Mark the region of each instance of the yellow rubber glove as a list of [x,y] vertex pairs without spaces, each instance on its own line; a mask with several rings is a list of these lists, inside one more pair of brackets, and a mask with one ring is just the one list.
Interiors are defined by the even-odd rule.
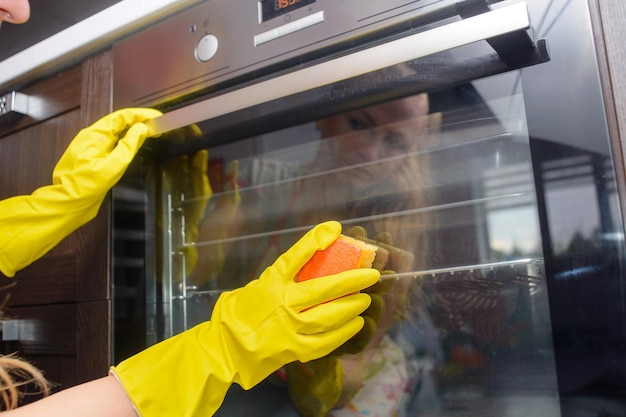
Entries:
[[[184,224],[185,241],[180,243],[184,246],[174,249],[178,252],[182,253],[184,257],[184,268],[174,268],[178,272],[184,272],[173,277],[174,281],[178,282],[185,278],[196,266],[198,259],[197,249],[194,245],[198,237],[198,225],[205,216],[206,207],[213,194],[207,171],[208,167],[208,150],[201,150],[190,156],[183,155],[165,161],[161,167],[163,174],[170,182],[170,188],[182,194],[181,211],[184,217]],[[158,228],[163,229],[163,223],[158,215],[157,222]]]
[[[285,367],[288,391],[294,405],[302,417],[325,417],[331,410],[345,407],[359,391],[366,373],[370,357],[388,330],[394,323],[403,318],[407,308],[407,296],[408,286],[414,278],[385,278],[397,276],[397,272],[386,269],[381,272],[381,280],[363,291],[372,296],[372,304],[362,315],[365,320],[365,327],[348,342],[337,349],[329,355],[307,363],[293,362]],[[343,233],[386,249],[390,255],[385,264],[380,264],[376,267],[400,266],[406,268],[411,265],[413,258],[411,253],[394,247],[391,234],[385,232],[377,234],[373,239],[368,239],[366,231],[363,227],[354,226]]]
[[[238,160],[231,161],[224,171],[220,157],[210,161],[208,150],[204,149],[190,155],[184,155],[171,158],[161,163],[161,170],[169,189],[174,190],[179,195],[175,203],[183,216],[184,242],[174,242],[180,245],[175,247],[175,251],[183,256],[175,270],[174,282],[185,280],[186,285],[202,286],[218,275],[222,270],[225,259],[225,248],[221,241],[228,236],[228,230],[232,225],[237,214],[241,199],[237,184]],[[181,130],[173,132],[165,140],[176,142],[191,138],[199,138],[203,133],[197,125],[192,125]],[[162,229],[163,225],[160,214],[157,218],[157,226]]]
[[394,292],[404,292],[405,287],[395,288],[398,283],[395,279],[385,278],[385,275],[396,276],[394,271],[385,270],[381,272],[381,280],[363,291],[372,297],[372,304],[364,314],[365,326],[373,326],[366,333],[362,330],[348,342],[326,356],[306,363],[294,362],[285,366],[288,391],[294,405],[302,417],[325,417],[332,409],[340,409],[347,405],[360,389],[367,371],[369,359],[393,322],[400,318],[397,313],[400,306],[396,306]]
[[[306,363],[294,362],[285,366],[288,391],[294,405],[302,417],[322,417],[339,404],[342,398],[351,398],[358,391],[358,387],[347,386],[345,382],[354,380],[350,375],[346,376],[341,359],[347,355],[356,356],[365,350],[379,331],[378,324],[385,308],[384,295],[394,283],[388,280],[382,279],[371,287],[363,290],[363,292],[369,294],[372,300],[370,307],[361,315],[365,323],[363,329],[354,336],[347,342],[326,356]],[[383,270],[381,276],[388,272]]]
[[54,169],[52,184],[35,190],[31,195],[13,197],[0,202],[0,272],[9,277],[13,277],[17,271],[25,267],[42,256],[69,234],[95,217],[104,198],[112,186],[116,184],[123,174],[147,136],[148,132],[146,127],[142,122],[160,115],[158,111],[150,109],[125,109],[113,113],[84,129],[74,138]]
[[339,235],[342,227],[336,222],[327,222],[316,226],[286,252],[256,280],[239,289],[222,294],[215,305],[211,320],[164,341],[124,361],[110,370],[119,380],[142,417],[172,416],[191,417],[209,417],[219,408],[230,385],[234,382],[248,390],[285,364],[298,360],[306,362],[326,355],[356,334],[363,325],[363,318],[358,316],[370,305],[370,296],[358,292],[372,285],[379,279],[379,272],[372,269],[357,269],[318,279],[295,283],[295,275],[316,251],[326,249]]
[[227,166],[225,172],[222,171],[222,166],[217,163],[214,167],[209,166],[209,171],[214,170],[209,175],[211,187],[215,192],[211,199],[209,211],[203,219],[195,224],[197,243],[194,247],[197,253],[197,262],[192,270],[188,270],[187,284],[201,286],[213,279],[221,273],[226,259],[227,248],[223,240],[229,237],[229,230],[236,221],[241,202],[241,198],[237,184],[238,166],[238,160],[233,160]]
[[329,356],[306,363],[296,362],[290,364],[285,368],[288,381],[288,392],[300,416],[305,417],[324,417],[331,411],[338,402],[344,389],[344,369],[338,356]]

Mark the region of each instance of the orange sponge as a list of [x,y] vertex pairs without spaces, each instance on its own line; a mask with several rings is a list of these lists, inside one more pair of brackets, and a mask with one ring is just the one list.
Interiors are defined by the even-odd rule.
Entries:
[[299,282],[319,277],[335,274],[352,269],[372,267],[378,247],[344,235],[341,235],[336,241],[323,251],[317,251],[305,265],[301,268],[295,280]]

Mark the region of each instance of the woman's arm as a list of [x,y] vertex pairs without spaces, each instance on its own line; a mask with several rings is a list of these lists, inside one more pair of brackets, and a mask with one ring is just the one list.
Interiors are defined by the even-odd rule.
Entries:
[[142,123],[161,114],[157,109],[120,109],[79,132],[70,144],[55,167],[52,174],[52,184],[38,188],[32,194],[12,197],[0,201],[0,270],[6,277],[13,277],[17,272],[40,258],[67,236],[96,216],[102,202],[111,188],[119,181],[148,135],[148,128]]
[[119,382],[112,376],[108,376],[69,388],[30,404],[2,413],[4,417],[113,417],[139,417],[132,404]]
[[305,362],[327,355],[349,340],[363,328],[364,320],[360,315],[370,306],[371,297],[359,291],[374,285],[381,275],[377,270],[362,268],[303,282],[295,282],[297,273],[316,251],[326,249],[341,233],[341,223],[329,221],[315,227],[283,254],[255,280],[240,288],[222,293],[214,306],[211,319],[154,345],[111,368],[111,376],[71,388],[27,406],[6,413],[5,417],[138,417],[180,416],[209,417],[220,407],[231,384],[236,383],[245,389],[249,389],[286,364],[297,360]]

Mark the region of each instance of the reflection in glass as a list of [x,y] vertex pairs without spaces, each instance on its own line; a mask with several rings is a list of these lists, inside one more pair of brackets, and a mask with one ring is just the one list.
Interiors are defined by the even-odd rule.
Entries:
[[[343,223],[345,233],[378,244],[388,254],[381,282],[368,290],[379,306],[367,312],[371,333],[364,333],[327,357],[307,363],[291,363],[248,393],[233,386],[219,415],[248,414],[274,416],[451,415],[460,410],[482,410],[485,414],[498,415],[515,411],[521,397],[525,408],[540,415],[556,416],[559,412],[546,286],[529,143],[521,94],[509,93],[515,74],[487,79],[490,94],[480,90],[480,83],[427,94],[423,93],[341,113],[303,124],[161,161],[162,199],[157,215],[162,249],[159,265],[164,318],[163,336],[177,333],[209,317],[213,303],[222,291],[239,287],[256,277],[313,225],[332,218]],[[198,126],[188,129],[187,135],[203,135]]]

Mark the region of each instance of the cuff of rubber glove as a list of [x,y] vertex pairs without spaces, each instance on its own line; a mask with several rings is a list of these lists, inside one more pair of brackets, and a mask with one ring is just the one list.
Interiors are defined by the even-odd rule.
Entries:
[[109,375],[113,376],[120,385],[124,391],[125,394],[131,404],[137,416],[142,417],[142,413],[141,413],[136,405],[131,398],[126,390],[126,389],[118,376],[115,371],[115,367],[112,366],[109,371]]
[[14,264],[11,262],[9,257],[7,257],[5,253],[1,252],[0,253],[0,273],[1,273],[8,278],[13,278],[15,275],[17,271]]

